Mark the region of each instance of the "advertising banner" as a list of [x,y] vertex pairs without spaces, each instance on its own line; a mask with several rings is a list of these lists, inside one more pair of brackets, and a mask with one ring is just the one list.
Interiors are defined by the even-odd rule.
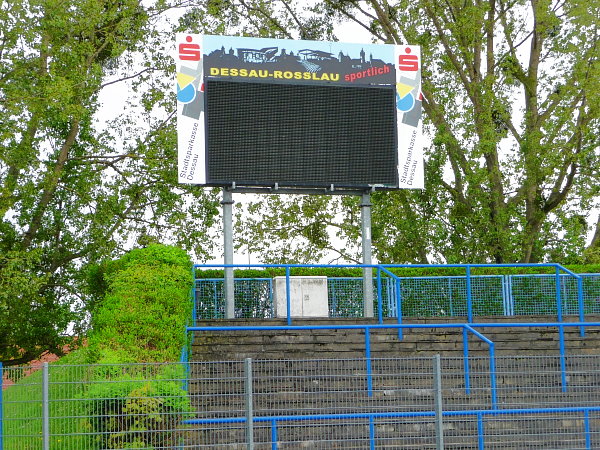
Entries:
[[398,188],[423,188],[423,158],[421,137],[420,50],[418,46],[405,46],[293,40],[198,35],[181,33],[176,36],[178,123],[178,170],[180,183],[207,184],[207,156],[205,150],[205,79],[241,82],[353,87],[384,86],[395,86],[396,92]]

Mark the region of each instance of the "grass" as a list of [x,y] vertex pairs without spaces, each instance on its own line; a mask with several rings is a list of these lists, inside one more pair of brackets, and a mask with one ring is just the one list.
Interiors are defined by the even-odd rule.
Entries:
[[[52,368],[49,383],[49,405],[51,436],[50,448],[71,449],[94,448],[92,430],[86,430],[84,404],[82,400],[72,400],[83,397],[84,381],[82,377],[82,366],[76,366],[84,363],[85,350],[77,350],[50,365]],[[42,447],[42,371],[40,370],[18,380],[15,384],[5,389],[3,393],[4,431],[4,450],[21,449],[38,449]],[[4,369],[12,373],[17,369]]]
[[[149,448],[169,446],[182,438],[179,427],[182,419],[190,417],[193,411],[189,397],[183,387],[185,368],[180,364],[88,364],[87,349],[79,349],[50,365],[48,401],[50,423],[50,449],[71,450],[105,448]],[[43,372],[39,370],[20,379],[3,391],[4,433],[4,450],[41,449],[43,444],[42,425]],[[15,378],[21,373],[17,368],[4,369]]]

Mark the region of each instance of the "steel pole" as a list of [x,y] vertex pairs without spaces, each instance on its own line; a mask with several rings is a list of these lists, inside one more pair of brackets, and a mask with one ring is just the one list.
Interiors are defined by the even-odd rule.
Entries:
[[[223,207],[223,223],[224,245],[224,265],[233,265],[233,199],[232,192],[225,188],[223,190],[223,199],[221,203]],[[225,318],[230,319],[235,317],[234,282],[233,271],[233,267],[225,267],[224,272],[225,309]]]
[[254,423],[253,400],[253,383],[252,358],[245,358],[245,394],[246,400],[245,404],[246,410],[246,428],[247,450],[254,450]]
[[[372,265],[372,251],[371,228],[371,205],[370,193],[362,193],[360,208],[361,206],[361,221],[362,243],[362,249],[363,265]],[[370,268],[363,268],[363,316],[370,318],[374,317],[373,298],[373,288],[372,269]]]

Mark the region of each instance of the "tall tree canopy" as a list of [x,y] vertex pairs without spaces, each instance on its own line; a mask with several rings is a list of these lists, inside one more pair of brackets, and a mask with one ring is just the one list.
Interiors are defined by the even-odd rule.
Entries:
[[[380,262],[494,262],[555,260],[566,263],[581,258],[591,210],[598,206],[600,156],[598,150],[599,0],[511,0],[321,1],[277,0],[126,0],[4,0],[0,6],[0,361],[10,365],[28,361],[47,350],[60,351],[66,329],[80,322],[86,299],[81,290],[82,266],[120,252],[133,244],[161,240],[186,247],[199,260],[212,254],[214,222],[219,210],[215,192],[177,184],[172,47],[174,29],[165,21],[180,14],[180,31],[312,39],[336,39],[337,25],[347,21],[363,28],[378,42],[419,44],[423,48],[425,125],[430,141],[426,151],[426,190],[374,194],[373,243]],[[359,228],[358,198],[319,197],[265,197],[248,205],[238,221],[240,244],[269,261],[313,261],[334,250],[348,260],[356,257]],[[589,255],[599,255],[600,234],[597,230]],[[333,243],[331,228],[345,244]],[[131,102],[122,101],[124,94],[133,94]]]
[[[169,7],[166,1],[144,2],[136,0],[10,0],[0,2],[0,361],[8,365],[26,362],[46,351],[60,352],[67,327],[79,323],[85,301],[80,287],[81,269],[86,263],[106,257],[137,241],[168,240],[196,251],[198,258],[206,257],[211,250],[207,235],[219,206],[212,193],[176,185],[176,142],[173,119],[175,103],[170,76],[174,71],[174,63],[167,57],[173,30],[159,25]],[[125,107],[120,93],[111,98],[105,91],[120,85],[127,88],[119,92],[138,92],[137,100]],[[110,117],[99,115],[101,95],[112,113]]]
[[[378,260],[384,262],[535,262],[547,260],[571,262],[582,260],[586,236],[593,225],[591,212],[599,206],[600,167],[599,140],[599,53],[600,2],[596,0],[419,0],[317,1],[309,8],[303,1],[229,0],[200,1],[181,23],[191,31],[309,39],[336,39],[336,25],[346,22],[363,27],[376,42],[422,45],[423,62],[423,90],[426,133],[430,142],[426,149],[426,190],[374,194],[373,198],[373,245]],[[358,199],[270,197],[251,203],[239,229],[253,232],[239,244],[271,261],[314,258],[335,247],[324,226],[333,226],[345,244],[337,250],[345,259],[355,258],[358,238]]]

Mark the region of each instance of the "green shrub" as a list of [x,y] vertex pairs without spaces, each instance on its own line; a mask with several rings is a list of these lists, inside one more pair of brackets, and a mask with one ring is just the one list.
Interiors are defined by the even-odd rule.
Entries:
[[[89,346],[98,363],[129,362],[176,361],[186,342],[185,326],[192,313],[192,304],[188,295],[193,284],[190,259],[182,249],[154,244],[146,248],[133,250],[116,262],[104,264],[102,280],[104,296],[95,309],[92,320],[93,328],[89,337]],[[115,351],[120,355],[115,361]]]
[[90,419],[88,425],[97,435],[97,440],[101,448],[168,448],[176,446],[178,437],[175,431],[179,422],[191,411],[190,401],[181,381],[186,378],[183,365],[131,366],[131,363],[171,362],[177,361],[186,342],[185,326],[192,313],[190,291],[193,285],[192,265],[187,254],[178,248],[156,244],[133,250],[118,260],[105,262],[89,270],[90,289],[95,297],[91,330],[88,340],[88,353],[92,363],[100,364],[92,370],[90,387],[82,395]]
[[153,369],[148,367],[116,366],[97,366],[97,376],[109,381],[94,383],[85,394],[86,407],[90,420],[90,426],[97,433],[96,442],[102,448],[174,448],[178,442],[179,437],[176,431],[180,422],[191,415],[192,409],[189,398],[179,381],[185,377],[183,366],[171,365],[157,365]]

